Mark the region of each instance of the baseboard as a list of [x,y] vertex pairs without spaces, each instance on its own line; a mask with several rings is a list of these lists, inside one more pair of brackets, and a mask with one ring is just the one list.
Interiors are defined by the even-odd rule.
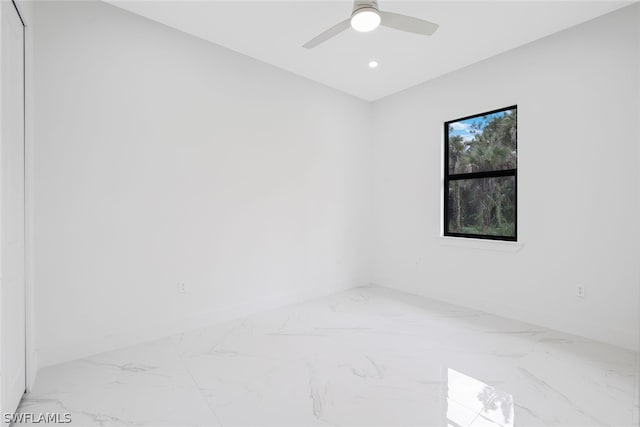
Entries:
[[[269,310],[318,298],[359,286],[358,285],[340,287],[336,286],[326,290],[284,295],[232,306],[222,307],[211,311],[191,314],[180,321],[163,322],[146,328],[105,336],[89,341],[76,342],[38,350],[34,357],[36,365],[41,368],[66,362],[113,350],[167,337],[172,335]],[[517,308],[485,299],[470,299],[454,292],[435,295],[387,286],[389,288],[418,295],[512,319],[579,336],[635,351],[638,351],[638,340],[632,332],[607,328],[600,325],[588,325],[591,332],[588,336],[579,332],[584,328],[584,324],[574,326],[569,323],[562,325],[551,324],[533,313]],[[28,380],[32,385],[36,372]],[[385,286],[371,283],[371,286]]]
[[30,350],[27,355],[27,362],[26,366],[27,370],[26,375],[26,391],[30,392],[36,379],[39,367],[38,360],[38,355],[36,351]]
[[[600,324],[566,321],[561,324],[548,321],[538,313],[528,311],[521,308],[499,303],[485,298],[472,298],[461,293],[451,291],[444,293],[440,292],[436,294],[416,291],[415,289],[406,289],[381,285],[373,282],[372,286],[380,286],[429,298],[507,318],[543,327],[549,329],[601,342],[633,351],[640,351],[640,343],[637,336],[638,331],[631,331],[606,327]],[[589,334],[584,333],[584,329],[589,330]]]
[[266,311],[318,298],[359,286],[358,284],[349,286],[337,286],[322,290],[283,295],[232,306],[223,307],[210,311],[191,314],[177,322],[173,319],[169,322],[164,322],[145,328],[100,337],[94,340],[69,343],[48,348],[37,349],[37,358],[39,368],[55,365],[101,353],[111,351],[162,338],[192,330]]

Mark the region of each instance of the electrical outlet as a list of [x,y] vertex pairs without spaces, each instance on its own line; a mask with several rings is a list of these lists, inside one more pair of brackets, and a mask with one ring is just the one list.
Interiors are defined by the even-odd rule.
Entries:
[[183,282],[179,282],[178,285],[178,293],[181,294],[186,294],[186,284]]
[[586,287],[583,285],[577,285],[576,288],[576,296],[579,298],[586,298]]

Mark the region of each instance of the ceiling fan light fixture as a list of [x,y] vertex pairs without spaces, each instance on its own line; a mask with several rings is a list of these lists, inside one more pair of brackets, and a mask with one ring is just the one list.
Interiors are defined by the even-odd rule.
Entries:
[[371,31],[375,29],[379,26],[381,22],[381,18],[376,9],[367,7],[358,10],[352,15],[350,23],[353,29],[359,32],[367,32]]
[[385,11],[378,11],[378,0],[354,0],[353,10],[350,18],[344,19],[315,37],[302,46],[306,49],[311,49],[343,32],[351,27],[358,32],[369,32],[374,30],[381,25],[393,29],[411,33],[429,36],[433,34],[438,28],[438,24],[413,17]]

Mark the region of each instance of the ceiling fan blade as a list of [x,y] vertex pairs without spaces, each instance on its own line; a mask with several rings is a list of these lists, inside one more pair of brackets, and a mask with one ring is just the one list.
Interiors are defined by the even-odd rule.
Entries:
[[307,49],[311,49],[335,36],[347,29],[350,28],[350,19],[341,22],[330,28],[303,45],[303,47]]
[[388,12],[379,11],[379,14],[381,18],[381,25],[403,31],[424,35],[431,35],[438,29],[439,25],[428,21],[404,15]]

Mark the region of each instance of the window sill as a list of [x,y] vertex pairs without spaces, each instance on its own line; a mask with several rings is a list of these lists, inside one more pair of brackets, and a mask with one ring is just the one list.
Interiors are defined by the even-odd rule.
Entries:
[[486,239],[481,239],[457,237],[439,236],[439,241],[440,245],[445,246],[493,251],[506,252],[518,252],[524,245],[520,242],[502,241]]

